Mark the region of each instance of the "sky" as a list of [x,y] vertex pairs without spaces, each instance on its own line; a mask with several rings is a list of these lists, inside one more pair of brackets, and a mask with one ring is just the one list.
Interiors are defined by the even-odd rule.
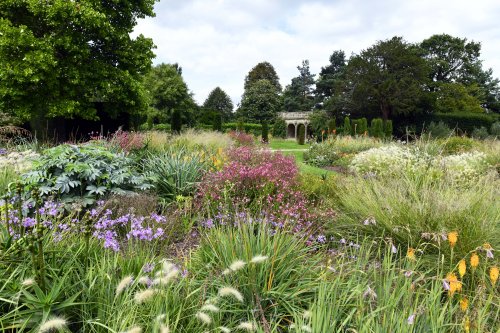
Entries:
[[381,40],[385,40],[395,36],[401,36],[408,42],[419,42],[435,34],[446,34],[482,43],[481,56],[484,68],[493,68],[495,78],[500,76],[500,0],[379,0],[375,1],[363,0],[213,0],[162,0],[155,5],[156,17],[139,20],[132,36],[142,34],[153,39],[156,46],[154,64],[165,63],[177,63],[183,68],[183,76],[197,103],[202,104],[212,89],[218,86],[228,93],[236,107],[241,98],[245,76],[258,62],[267,61],[274,66],[283,87],[290,84],[292,78],[298,75],[297,67],[306,59],[310,62],[311,73],[316,74],[329,63],[329,56],[336,50],[343,50],[347,55],[356,54]]

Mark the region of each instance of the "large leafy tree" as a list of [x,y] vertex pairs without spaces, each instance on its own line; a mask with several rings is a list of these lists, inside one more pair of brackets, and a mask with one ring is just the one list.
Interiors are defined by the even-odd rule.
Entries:
[[365,113],[371,110],[382,116],[385,121],[395,115],[406,115],[416,112],[425,93],[424,86],[428,77],[428,67],[424,59],[420,56],[418,48],[406,42],[400,37],[393,37],[392,39],[381,41],[351,58],[347,68],[347,82],[349,82],[352,93],[352,104],[353,110],[359,113]]
[[238,115],[248,121],[257,122],[269,121],[276,117],[277,113],[282,109],[282,100],[275,87],[269,80],[260,80],[251,85],[250,88],[245,92],[238,111]]
[[189,91],[188,87],[182,76],[182,68],[177,64],[166,64],[162,63],[154,67],[145,75],[144,84],[149,100],[148,118],[153,118],[154,122],[168,122],[175,112],[174,116],[182,120],[182,123],[189,124],[193,122],[193,111],[196,107],[192,95]]
[[310,73],[309,64],[308,60],[302,61],[302,66],[298,66],[299,76],[293,78],[291,84],[286,87],[283,94],[285,110],[289,112],[300,111],[310,111],[314,105],[314,89],[313,87],[315,83],[314,75]]
[[100,1],[92,0],[69,1],[65,0],[1,0],[0,5],[0,109],[25,120],[35,117],[60,117],[71,118],[77,116],[89,119],[95,119],[97,114],[96,109],[101,109],[112,115],[125,110],[132,112],[142,109],[147,105],[140,78],[151,66],[153,42],[141,35],[134,39],[130,35],[139,17],[154,16],[153,7],[155,0],[124,0],[120,1],[104,0]]
[[346,90],[346,76],[347,60],[344,51],[338,50],[333,52],[330,58],[330,64],[322,68],[316,83],[315,97],[316,107],[325,110],[331,117],[336,116],[340,118],[342,115],[348,113],[346,108],[348,104],[347,102],[349,98],[348,90]]
[[203,105],[204,110],[206,113],[213,114],[217,116],[221,116],[224,122],[228,121],[232,118],[233,114],[233,104],[231,99],[227,93],[219,87],[212,90],[205,101]]
[[454,37],[447,34],[440,34],[431,36],[420,44],[423,54],[431,69],[430,74],[431,81],[429,85],[429,90],[438,92],[437,98],[442,90],[449,91],[450,85],[445,85],[450,83],[459,84],[454,87],[458,92],[461,85],[465,86],[469,96],[461,95],[470,102],[474,99],[477,101],[478,105],[496,112],[500,112],[500,88],[498,79],[493,78],[492,69],[484,70],[480,58],[481,44],[473,41],[469,41],[465,38]]
[[244,88],[245,92],[254,84],[261,80],[268,80],[275,88],[278,93],[281,93],[282,89],[281,85],[279,81],[279,78],[273,66],[268,62],[259,62],[256,66],[252,68],[248,74],[245,79]]

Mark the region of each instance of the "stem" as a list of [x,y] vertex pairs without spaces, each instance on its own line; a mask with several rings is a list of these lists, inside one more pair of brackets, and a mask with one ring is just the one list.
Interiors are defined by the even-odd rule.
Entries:
[[37,231],[38,253],[38,263],[39,283],[42,290],[45,290],[45,270],[44,264],[43,241],[43,235],[42,226],[40,221],[41,219],[38,206],[39,208],[38,201],[35,206]]
[[10,234],[10,226],[8,210],[8,205],[7,196],[4,197],[5,209],[5,217],[7,228],[7,232],[9,236]]

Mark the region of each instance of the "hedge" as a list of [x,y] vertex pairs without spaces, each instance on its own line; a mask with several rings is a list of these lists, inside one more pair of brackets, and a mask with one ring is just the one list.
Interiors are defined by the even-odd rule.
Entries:
[[[262,126],[261,124],[249,123],[243,123],[243,127],[246,133],[251,133],[256,136],[260,136],[262,132]],[[238,128],[238,123],[224,123],[223,126],[224,131],[227,132],[232,130],[236,131]]]

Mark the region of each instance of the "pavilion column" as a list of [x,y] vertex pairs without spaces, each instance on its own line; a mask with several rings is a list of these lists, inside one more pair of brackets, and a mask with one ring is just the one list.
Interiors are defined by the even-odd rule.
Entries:
[[297,123],[294,123],[295,135],[295,139],[297,139],[297,127],[298,129]]
[[308,126],[307,122],[304,123],[305,129],[305,138],[307,138],[307,124]]

